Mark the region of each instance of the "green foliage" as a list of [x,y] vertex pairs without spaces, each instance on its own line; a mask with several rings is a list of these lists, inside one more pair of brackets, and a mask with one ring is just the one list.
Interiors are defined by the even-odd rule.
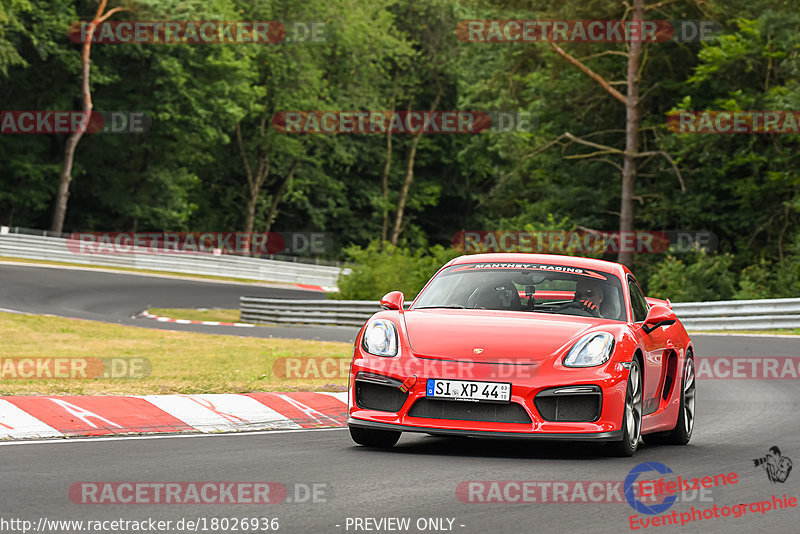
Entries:
[[796,298],[800,293],[800,259],[796,254],[781,262],[771,262],[764,260],[757,264],[750,265],[742,270],[739,281],[740,288],[735,292],[735,298],[740,299],[789,298]]
[[[238,123],[252,168],[261,154],[270,171],[255,202],[254,231],[326,231],[336,243],[330,257],[364,265],[342,280],[343,295],[375,299],[395,288],[414,296],[423,282],[454,253],[430,244],[449,246],[456,231],[617,230],[620,204],[620,154],[564,141],[548,146],[565,132],[600,145],[624,147],[625,107],[543,43],[471,43],[459,41],[453,29],[459,19],[618,19],[625,10],[619,0],[501,2],[497,0],[329,0],[313,3],[284,0],[124,0],[109,3],[131,9],[114,14],[112,20],[271,20],[284,21],[291,34],[294,22],[323,22],[325,41],[263,45],[97,44],[92,47],[92,95],[96,111],[141,110],[154,118],[152,131],[142,135],[86,135],[76,152],[66,230],[241,231],[249,192],[235,130]],[[800,135],[676,135],[665,128],[665,114],[678,110],[799,110],[800,102],[800,12],[791,0],[736,0],[697,2],[683,0],[659,4],[658,17],[667,20],[715,20],[724,28],[717,37],[702,43],[647,43],[641,67],[641,150],[672,155],[686,187],[683,191],[671,162],[659,155],[640,159],[636,190],[636,230],[712,231],[720,242],[716,254],[637,255],[632,266],[649,293],[680,300],[800,296],[800,256],[794,244],[800,231]],[[0,6],[0,91],[3,110],[67,110],[80,108],[80,46],[66,37],[70,22],[91,17],[98,2],[81,0],[4,0]],[[271,127],[274,112],[293,110],[385,110],[428,109],[439,86],[443,89],[439,109],[529,113],[534,126],[528,131],[422,136],[418,149],[398,247],[383,253],[378,245],[384,214],[393,215],[405,175],[411,135],[394,135],[387,195],[380,188],[387,146],[384,135],[286,135]],[[44,228],[48,226],[66,135],[7,135],[0,144],[0,224]],[[607,80],[618,81],[624,70],[623,43],[563,43],[563,48]],[[296,161],[297,171],[282,191],[283,180]],[[275,220],[268,221],[271,205],[278,199]]]
[[21,13],[30,11],[33,8],[28,0],[8,0],[0,5],[0,72],[4,77],[8,77],[8,68],[14,66],[28,66],[23,57],[19,54],[13,41],[16,34],[27,34],[27,31],[18,18]]
[[412,300],[436,271],[453,258],[459,256],[459,252],[451,248],[447,249],[439,245],[434,246],[427,250],[419,249],[413,252],[408,249],[393,246],[385,242],[385,250],[381,250],[381,242],[373,241],[365,248],[350,246],[344,250],[352,262],[349,266],[353,271],[350,275],[341,275],[338,282],[339,292],[330,294],[332,298],[348,300],[377,300],[390,291],[398,290],[404,293],[406,300]]
[[734,258],[729,254],[719,254],[713,255],[700,252],[694,262],[685,262],[672,256],[667,257],[650,277],[648,285],[648,296],[664,299],[669,299],[673,302],[690,302],[728,300],[734,297],[735,278],[730,269]]

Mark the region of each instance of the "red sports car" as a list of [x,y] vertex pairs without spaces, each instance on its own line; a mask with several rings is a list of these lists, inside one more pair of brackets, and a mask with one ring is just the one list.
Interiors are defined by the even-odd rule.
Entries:
[[692,342],[667,301],[645,297],[631,271],[626,266],[601,260],[553,255],[521,254],[484,254],[459,257],[449,262],[433,276],[406,311],[402,292],[390,292],[380,301],[384,310],[373,315],[356,337],[349,386],[349,430],[355,443],[376,447],[393,447],[403,431],[444,435],[559,440],[606,441],[615,455],[631,456],[636,450],[642,435],[677,444],[688,444],[693,430],[695,407],[695,378]]

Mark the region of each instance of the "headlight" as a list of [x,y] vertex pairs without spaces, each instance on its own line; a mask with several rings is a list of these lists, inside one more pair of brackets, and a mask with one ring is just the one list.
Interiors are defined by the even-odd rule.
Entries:
[[614,346],[614,338],[612,334],[605,332],[593,332],[582,337],[575,344],[564,359],[563,364],[568,367],[587,367],[601,365],[609,360]]
[[370,322],[367,326],[363,335],[362,346],[368,353],[379,356],[392,357],[397,355],[398,349],[398,339],[397,332],[393,323],[387,320],[380,319]]

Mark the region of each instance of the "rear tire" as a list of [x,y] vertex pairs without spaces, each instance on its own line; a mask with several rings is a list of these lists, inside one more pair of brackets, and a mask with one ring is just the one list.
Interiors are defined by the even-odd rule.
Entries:
[[630,457],[636,452],[641,435],[642,419],[643,381],[640,362],[635,357],[631,363],[626,389],[624,414],[622,422],[623,440],[609,443],[609,451],[611,455],[621,457]]
[[401,436],[401,432],[397,431],[391,431],[357,427],[350,426],[349,429],[351,437],[355,443],[368,447],[383,448],[390,448],[394,446]]

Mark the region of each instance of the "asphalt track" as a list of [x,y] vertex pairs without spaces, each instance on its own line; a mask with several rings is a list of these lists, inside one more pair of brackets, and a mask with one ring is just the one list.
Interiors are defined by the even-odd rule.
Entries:
[[47,314],[143,327],[206,333],[259,337],[275,337],[337,341],[352,341],[358,329],[342,327],[320,327],[312,329],[293,326],[245,328],[226,326],[210,326],[187,324],[163,323],[148,319],[137,319],[132,316],[149,307],[170,308],[215,308],[238,309],[240,295],[279,298],[310,299],[325,298],[320,293],[277,286],[229,283],[183,278],[149,276],[140,274],[30,265],[11,265],[0,262],[0,309],[39,314]]
[[[635,513],[627,503],[527,503],[479,504],[459,501],[455,492],[459,482],[482,480],[548,481],[577,480],[621,481],[635,465],[649,460],[664,463],[682,477],[700,477],[736,471],[739,481],[692,502],[677,502],[667,513],[733,505],[768,499],[773,495],[800,496],[800,473],[791,473],[785,484],[770,483],[763,469],[754,467],[751,459],[765,454],[770,446],[778,445],[786,457],[800,459],[800,395],[800,384],[795,380],[705,380],[699,382],[697,426],[690,446],[643,446],[632,459],[606,458],[602,446],[432,437],[405,434],[395,448],[385,451],[354,446],[346,429],[330,430],[148,439],[92,440],[0,445],[2,484],[0,488],[0,518],[100,520],[153,518],[176,521],[183,517],[278,517],[282,533],[356,532],[345,528],[347,517],[410,517],[413,525],[418,518],[441,517],[454,518],[455,533],[630,532],[629,516]],[[69,486],[78,481],[254,481],[327,485],[326,502],[267,505],[78,505],[68,499]],[[649,527],[646,532],[797,532],[798,508],[709,519],[681,527]],[[765,339],[753,344],[765,352],[773,351],[773,340]],[[420,532],[414,527],[405,532]]]
[[[800,460],[800,380],[727,380],[698,380],[697,426],[689,446],[644,445],[633,458],[609,458],[601,445],[567,444],[435,437],[405,434],[394,449],[383,451],[354,446],[346,429],[181,437],[60,440],[41,443],[0,443],[0,519],[55,520],[116,520],[278,517],[282,533],[391,532],[387,530],[347,530],[347,518],[411,518],[411,529],[393,532],[448,532],[444,530],[417,530],[418,518],[451,518],[454,532],[472,533],[631,532],[630,516],[637,514],[627,503],[463,503],[456,494],[458,484],[465,481],[622,481],[634,466],[647,461],[660,462],[685,479],[735,472],[739,481],[689,502],[676,502],[666,513],[744,504],[783,496],[800,498],[800,472],[795,469],[784,483],[770,483],[764,470],[751,462],[775,445],[796,462]],[[140,482],[233,481],[279,482],[291,488],[293,484],[326,484],[325,502],[285,503],[270,505],[80,505],[69,500],[69,486],[80,481],[136,481]],[[205,290],[227,308],[231,295],[205,284],[184,286],[171,279],[160,290],[138,295],[135,305],[115,303],[106,295],[94,295],[78,280],[74,289],[60,284],[68,274],[35,277],[51,284],[37,289],[28,267],[21,271],[0,267],[0,307],[26,306],[25,312],[54,312],[46,306],[57,305],[59,314],[110,314],[145,304],[174,307],[212,304],[209,297],[183,293]],[[740,532],[797,533],[800,507],[762,513],[749,511],[741,517],[711,518],[676,526],[652,526],[639,532]],[[694,335],[697,356],[799,356],[800,340],[764,337]],[[114,279],[106,282],[145,291],[154,279],[123,282]],[[159,299],[172,286],[177,300]],[[26,291],[8,285],[27,278]],[[65,309],[71,299],[80,302]]]

